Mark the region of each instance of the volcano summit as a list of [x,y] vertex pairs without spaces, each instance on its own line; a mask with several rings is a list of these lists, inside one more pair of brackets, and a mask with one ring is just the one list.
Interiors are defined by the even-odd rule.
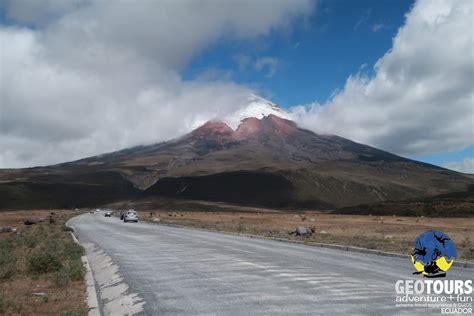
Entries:
[[274,207],[298,207],[328,209],[374,203],[419,198],[467,190],[474,182],[471,178],[457,172],[408,159],[334,135],[322,135],[300,128],[289,118],[289,114],[266,100],[254,97],[247,108],[226,119],[210,121],[178,139],[152,145],[135,147],[67,163],[44,167],[0,170],[0,208],[57,207],[70,207],[89,206],[131,199],[144,199],[164,196],[169,198],[227,202],[245,205],[256,205]]

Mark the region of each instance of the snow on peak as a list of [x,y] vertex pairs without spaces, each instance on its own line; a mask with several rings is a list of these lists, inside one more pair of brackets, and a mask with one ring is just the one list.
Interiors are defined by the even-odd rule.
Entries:
[[290,114],[270,101],[263,98],[259,96],[252,94],[248,99],[248,101],[246,105],[235,112],[223,118],[223,121],[234,130],[236,130],[244,119],[251,117],[261,119],[272,114],[282,118],[291,120]]

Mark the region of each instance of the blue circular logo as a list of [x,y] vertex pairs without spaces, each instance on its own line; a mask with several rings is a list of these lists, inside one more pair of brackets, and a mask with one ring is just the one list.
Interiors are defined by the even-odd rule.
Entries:
[[412,262],[417,271],[413,274],[421,274],[426,277],[442,277],[446,276],[446,272],[452,265],[456,256],[456,248],[449,236],[442,232],[438,231],[428,231],[416,237],[414,245],[414,250],[411,256]]

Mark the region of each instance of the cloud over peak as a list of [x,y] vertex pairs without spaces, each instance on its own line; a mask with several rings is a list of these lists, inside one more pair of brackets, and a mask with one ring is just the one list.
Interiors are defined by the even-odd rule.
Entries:
[[333,133],[400,154],[424,154],[460,150],[474,143],[474,82],[474,38],[468,30],[472,29],[472,17],[474,13],[474,4],[470,1],[448,1],[422,0],[417,2],[406,17],[406,23],[399,30],[393,41],[393,46],[375,65],[373,78],[360,73],[348,78],[343,90],[338,92],[327,102],[323,104],[316,103],[294,108],[296,116],[303,126],[324,133]]
[[[5,0],[0,5],[9,24],[0,25],[0,97],[0,167],[21,167],[55,163],[84,157],[135,145],[152,143],[178,136],[214,117],[224,117],[246,106],[251,89],[227,80],[216,80],[211,72],[193,80],[183,80],[180,73],[190,60],[221,39],[236,41],[264,40],[266,35],[279,30],[289,30],[294,23],[312,14],[316,4],[310,0],[217,1],[165,0],[158,1],[52,0]],[[393,39],[392,48],[378,60],[373,69],[373,75],[367,75],[365,66],[348,78],[343,89],[335,91],[329,100],[291,108],[292,116],[303,127],[322,133],[332,133],[403,155],[420,155],[460,150],[474,144],[474,38],[471,34],[474,3],[468,0],[418,0],[406,15],[406,21]],[[272,53],[262,51],[260,56],[236,55],[235,59],[241,71],[253,69],[271,78],[282,61]]]
[[241,105],[251,92],[248,88],[230,82],[197,80],[184,82],[179,72],[197,54],[208,46],[224,37],[242,41],[263,37],[275,29],[289,28],[295,19],[312,13],[315,4],[310,0],[284,1],[200,1],[139,1],[68,0],[64,1],[7,0],[1,5],[10,24],[0,26],[1,58],[0,92],[1,96],[0,119],[0,167],[20,167],[56,163],[136,145],[156,142],[174,137],[217,115],[225,115]]

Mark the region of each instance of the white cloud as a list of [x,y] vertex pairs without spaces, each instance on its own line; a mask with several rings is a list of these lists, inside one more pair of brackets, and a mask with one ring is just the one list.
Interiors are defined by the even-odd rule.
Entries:
[[445,164],[444,167],[450,169],[461,172],[466,173],[474,174],[474,158],[464,158],[464,160],[459,162],[450,162]]
[[358,20],[356,24],[354,25],[353,30],[356,31],[360,28],[359,27],[366,23],[370,17],[372,12],[372,8],[369,8],[362,17]]
[[268,71],[265,75],[267,78],[271,78],[276,73],[277,69],[278,66],[280,62],[277,58],[271,57],[265,56],[267,57],[258,58],[255,62],[254,66],[257,71],[261,71],[265,69]]
[[[250,93],[249,89],[230,82],[209,81],[204,78],[194,81],[183,81],[178,73],[192,58],[206,47],[224,37],[239,40],[252,40],[266,35],[275,28],[288,28],[295,17],[311,14],[314,4],[309,0],[287,1],[199,1],[184,0],[177,3],[173,1],[123,1],[83,0],[58,1],[12,0],[1,4],[8,18],[17,24],[0,27],[0,98],[0,167],[19,167],[60,162],[140,144],[152,143],[177,136],[213,117],[227,114],[242,105]],[[24,23],[35,28],[24,28]]]
[[6,16],[11,19],[36,26],[40,26],[80,6],[85,3],[85,0],[63,0],[59,1],[55,0],[5,0],[4,4],[7,10]]
[[251,60],[252,61],[250,56],[243,54],[238,54],[234,56],[233,57],[233,58],[238,65],[240,71],[246,71],[251,64]]
[[371,26],[371,30],[374,32],[378,32],[382,30],[390,27],[391,26],[383,23],[376,23]]
[[363,74],[354,75],[349,77],[343,90],[337,93],[325,104],[316,103],[294,108],[294,114],[301,125],[322,133],[332,133],[397,153],[421,155],[463,149],[474,143],[474,38],[471,33],[474,5],[472,1],[422,0],[417,2],[407,15],[405,25],[401,27],[393,41],[393,46],[375,65],[375,75],[369,78]]

